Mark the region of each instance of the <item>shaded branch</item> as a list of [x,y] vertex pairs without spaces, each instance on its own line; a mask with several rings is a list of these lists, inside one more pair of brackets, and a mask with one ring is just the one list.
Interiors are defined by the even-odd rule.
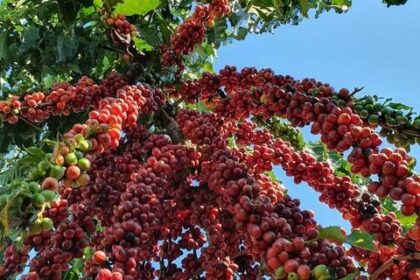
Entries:
[[402,256],[396,256],[390,259],[386,262],[373,273],[370,278],[371,280],[375,280],[379,278],[379,276],[380,276],[393,265],[397,262],[405,260],[420,260],[420,253],[413,253],[408,255]]
[[176,144],[181,142],[184,140],[181,132],[178,125],[173,117],[170,115],[168,106],[166,105],[161,107],[157,112],[156,110],[155,116],[158,121],[160,121],[161,125],[165,128],[167,133],[170,137],[173,143]]

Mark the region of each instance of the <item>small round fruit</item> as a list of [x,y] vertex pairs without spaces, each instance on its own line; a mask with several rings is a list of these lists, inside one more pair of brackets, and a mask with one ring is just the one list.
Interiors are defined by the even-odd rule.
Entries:
[[54,200],[56,195],[56,193],[50,190],[44,190],[40,193],[44,196],[45,200],[45,202],[50,202]]
[[298,261],[294,259],[291,259],[287,260],[284,264],[284,268],[286,273],[288,273],[295,272],[297,269],[299,265]]
[[91,146],[91,142],[87,140],[84,140],[79,143],[79,147],[81,151],[86,152],[90,150],[92,145]]
[[66,171],[66,177],[71,180],[75,180],[76,179],[80,176],[81,172],[79,167],[75,166],[69,166]]
[[47,230],[51,230],[53,227],[53,221],[49,218],[43,218],[41,221],[41,223],[42,229]]
[[37,192],[41,191],[41,185],[36,182],[30,182],[28,185],[29,191],[32,193],[39,193]]
[[104,264],[106,262],[107,258],[106,254],[102,251],[95,251],[93,255],[92,259],[95,264]]
[[38,220],[35,221],[29,228],[29,232],[32,234],[39,234],[42,230],[42,221],[38,219]]
[[124,277],[123,276],[120,272],[116,271],[112,273],[112,280],[123,280]]
[[369,116],[368,121],[370,125],[377,125],[379,121],[379,116],[375,114],[373,114]]
[[77,165],[78,162],[77,157],[75,153],[69,153],[65,156],[65,160],[66,164],[72,166]]
[[78,165],[82,171],[87,171],[91,168],[91,164],[89,160],[86,158],[81,158],[78,163]]
[[312,271],[313,276],[317,279],[318,279],[322,276],[327,275],[329,274],[328,269],[325,265],[321,264],[319,265],[317,265]]
[[278,279],[283,279],[286,275],[285,270],[284,272],[284,268],[285,267],[281,266],[277,268],[274,273],[277,280]]
[[50,169],[49,176],[53,177],[57,179],[61,179],[64,176],[65,172],[65,167],[57,165],[51,165]]
[[393,118],[387,118],[386,123],[388,126],[395,126],[397,123],[395,119]]
[[87,174],[81,174],[76,180],[76,182],[77,186],[82,187],[87,186],[90,181],[90,176]]
[[112,278],[112,272],[108,269],[102,268],[104,269],[100,269],[98,274],[96,278],[96,280],[111,280]]
[[300,280],[306,280],[310,278],[311,272],[310,267],[307,265],[300,265],[297,270],[297,275],[298,275]]
[[287,279],[290,280],[299,280],[299,278],[297,274],[298,273],[293,272],[291,273],[289,273]]
[[80,142],[84,141],[84,136],[81,134],[76,134],[74,137],[77,142],[78,143],[82,143]]
[[49,190],[57,192],[58,190],[59,183],[57,179],[53,177],[46,177],[42,183],[42,188],[45,190]]
[[42,161],[38,163],[37,168],[42,172],[46,172],[49,168],[49,163],[44,161]]
[[366,118],[369,116],[369,112],[367,110],[363,110],[360,112],[360,116],[365,119]]
[[36,207],[40,207],[38,208],[42,207],[45,202],[45,198],[42,194],[39,193],[35,194],[32,198],[32,204]]
[[54,159],[54,163],[60,166],[64,165],[65,161],[64,156],[60,154],[61,155],[56,155],[58,156]]
[[417,118],[413,123],[414,128],[416,129],[420,129],[420,118]]
[[83,153],[80,151],[76,151],[75,154],[78,160],[82,158],[83,158]]

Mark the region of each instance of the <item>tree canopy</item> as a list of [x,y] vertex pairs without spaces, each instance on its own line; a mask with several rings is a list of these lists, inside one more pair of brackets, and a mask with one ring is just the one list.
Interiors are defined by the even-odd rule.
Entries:
[[[376,96],[363,95],[363,88],[337,89],[327,83],[308,78],[301,80],[266,69],[226,67],[216,73],[213,66],[218,47],[245,39],[251,33],[260,34],[330,12],[344,13],[351,9],[352,0],[218,0],[204,1],[174,0],[3,1],[0,5],[0,232],[1,243],[0,279],[96,279],[100,280],[135,279],[271,279],[306,280],[419,279],[420,241],[420,179],[414,171],[416,159],[409,155],[410,149],[420,143],[420,116],[409,106]],[[297,184],[303,182],[318,192],[320,201],[339,212],[353,226],[350,233],[338,227],[323,227],[316,222],[316,211],[301,209],[299,198],[292,198],[272,170],[281,167]],[[318,142],[306,142],[300,128],[310,125],[312,134],[320,136]],[[407,0],[383,0],[384,8],[405,4]]]

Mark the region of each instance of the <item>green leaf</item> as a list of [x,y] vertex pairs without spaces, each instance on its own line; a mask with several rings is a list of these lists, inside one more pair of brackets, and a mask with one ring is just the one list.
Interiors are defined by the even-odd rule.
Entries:
[[396,215],[398,220],[400,221],[401,225],[405,232],[406,231],[407,231],[415,224],[417,216],[414,214],[410,216],[407,216],[403,215],[401,211],[396,211]]
[[204,62],[202,69],[206,72],[214,72],[213,66],[214,65],[209,62]]
[[336,226],[328,226],[330,227],[321,228],[319,232],[318,239],[326,239],[332,241],[343,242],[347,239],[346,238],[342,231],[340,227]]
[[301,7],[301,11],[303,16],[308,17],[308,13],[309,5],[308,0],[299,0],[299,4]]
[[139,52],[148,51],[152,51],[153,49],[154,48],[150,45],[144,40],[138,37],[135,37],[133,40],[136,48]]
[[318,141],[319,142],[309,142],[307,143],[307,147],[317,158],[317,160],[322,161],[326,161],[328,158],[328,154],[325,146],[322,142]]
[[139,15],[143,15],[147,13],[152,10],[156,9],[159,6],[160,2],[159,0],[125,0],[121,3],[117,4],[114,8],[114,13],[126,15],[125,16]]
[[405,105],[401,103],[389,103],[388,106],[393,109],[398,110],[408,110],[413,109],[412,107]]
[[282,183],[280,179],[276,176],[273,170],[265,172],[264,173],[265,175],[269,177],[269,178],[275,182]]
[[106,73],[111,67],[112,66],[110,61],[108,57],[106,56],[105,55],[102,61],[101,72],[99,73],[103,74]]
[[80,8],[80,4],[79,1],[67,0],[58,0],[58,5],[63,22],[67,25],[71,25],[75,20],[77,16],[78,12]]
[[197,110],[201,112],[211,112],[211,109],[208,107],[203,103],[202,102],[198,102],[197,105]]
[[92,247],[85,247],[83,257],[84,260],[90,260],[92,258],[94,251]]
[[244,40],[247,35],[249,30],[247,29],[249,28],[239,27],[236,33],[235,39],[240,40]]
[[75,259],[71,262],[71,266],[70,270],[67,271],[62,278],[64,280],[78,280],[82,278],[83,277],[82,270],[83,272],[84,261],[81,259]]
[[46,157],[46,153],[41,150],[40,148],[36,147],[30,147],[26,149],[27,152],[32,155],[37,157],[41,160],[45,159]]
[[78,46],[78,42],[76,37],[75,37],[73,33],[71,36],[61,35],[58,37],[57,42],[57,54],[58,62],[66,62],[71,60],[76,54],[76,53]]
[[94,6],[98,8],[102,8],[103,6],[103,1],[101,0],[94,0],[93,2]]
[[377,251],[377,249],[374,243],[374,237],[370,234],[366,232],[359,230],[353,230],[352,233],[345,238],[345,242],[353,246],[361,248],[370,251]]
[[352,6],[352,1],[350,0],[333,0],[331,1],[332,5],[341,7],[343,10],[347,10],[348,8]]
[[383,208],[383,213],[386,214],[390,212],[396,212],[398,210],[393,201],[393,200],[387,198],[383,200],[382,199],[381,206],[382,210]]
[[252,3],[255,6],[263,8],[273,8],[278,6],[277,1],[273,0],[253,0]]
[[0,35],[0,60],[5,59],[7,56],[8,50],[9,52],[7,41],[8,36],[9,32],[10,31],[3,31]]
[[0,172],[0,186],[4,186],[11,182],[13,180],[22,176],[22,166],[21,166],[19,161],[17,161],[15,165],[12,166],[8,169],[4,171]]
[[24,30],[22,37],[23,35],[23,41],[19,48],[19,52],[23,53],[35,47],[37,42],[40,37],[39,30],[36,26],[32,25],[28,28]]
[[227,139],[228,145],[228,147],[231,148],[236,148],[237,146],[236,147],[236,142],[234,138],[235,137],[230,137]]

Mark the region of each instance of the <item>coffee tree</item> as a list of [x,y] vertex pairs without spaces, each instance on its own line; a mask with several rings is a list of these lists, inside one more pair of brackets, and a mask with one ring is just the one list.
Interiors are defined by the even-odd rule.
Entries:
[[[100,280],[139,279],[318,279],[419,279],[420,221],[420,178],[414,173],[415,159],[409,155],[409,148],[420,143],[420,117],[408,106],[374,96],[363,96],[360,89],[335,89],[327,83],[309,79],[298,80],[266,69],[226,67],[216,74],[211,66],[219,45],[245,39],[248,34],[268,32],[283,24],[296,24],[310,16],[317,17],[328,11],[343,13],[351,7],[351,0],[211,1],[107,0],[9,1],[0,1],[0,69],[1,73],[0,130],[1,171],[0,188],[1,279],[96,279]],[[303,182],[318,192],[320,201],[339,212],[353,226],[350,233],[338,227],[323,227],[316,222],[316,212],[300,207],[299,198],[292,198],[273,172],[274,167],[282,168],[297,183]],[[298,128],[310,125],[311,133],[320,136],[317,143],[305,142]],[[403,4],[407,1],[383,1],[389,6]]]

